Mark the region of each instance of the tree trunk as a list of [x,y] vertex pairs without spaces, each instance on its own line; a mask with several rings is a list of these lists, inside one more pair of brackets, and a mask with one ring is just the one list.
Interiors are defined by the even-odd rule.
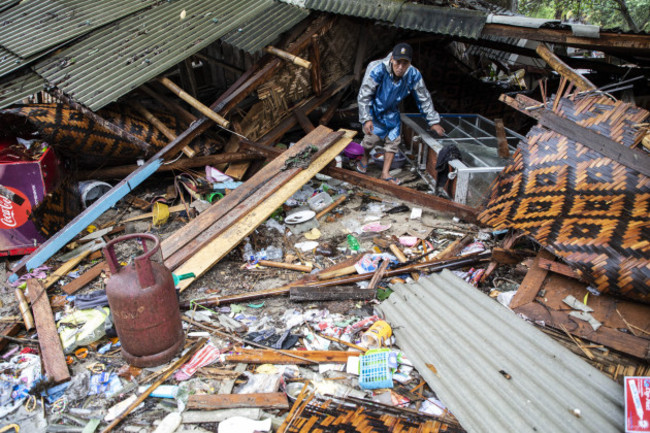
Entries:
[[634,21],[631,16],[625,0],[614,0],[619,6],[619,11],[623,16],[630,29],[631,30],[638,33],[639,29]]

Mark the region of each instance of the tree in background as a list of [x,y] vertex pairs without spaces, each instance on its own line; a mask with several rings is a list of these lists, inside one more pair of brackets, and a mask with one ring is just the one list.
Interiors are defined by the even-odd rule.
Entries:
[[590,24],[598,25],[604,28],[614,28],[618,27],[636,32],[643,31],[650,31],[650,0],[525,0],[520,0],[518,13],[532,17],[575,21]]

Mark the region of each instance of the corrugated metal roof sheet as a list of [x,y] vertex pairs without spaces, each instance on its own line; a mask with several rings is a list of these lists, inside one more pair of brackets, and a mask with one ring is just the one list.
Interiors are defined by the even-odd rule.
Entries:
[[45,82],[42,78],[33,72],[30,72],[22,76],[13,79],[0,85],[0,108],[4,108],[19,102],[23,99],[34,94],[43,89]]
[[[622,387],[546,335],[450,272],[446,270],[439,274],[430,276],[408,285],[397,285],[393,294],[379,307],[393,328],[398,346],[403,350],[426,381],[469,433],[478,432],[556,433],[561,432],[621,432],[624,424]],[[580,416],[573,415],[573,410],[579,410]],[[511,379],[506,378],[500,371],[507,373]]]
[[19,0],[1,0],[0,3],[0,12],[1,12],[18,3]]
[[96,31],[83,40],[36,65],[35,70],[48,81],[77,101],[94,110],[101,108],[168,69],[259,14],[269,3],[265,0],[251,0],[244,2],[234,2],[227,0],[182,0],[171,2],[162,2],[147,10]]
[[22,3],[0,15],[0,44],[14,53],[24,58],[69,40],[101,26],[151,5],[156,0],[67,0],[63,1],[51,0],[32,0]]
[[402,0],[356,0],[352,1],[348,0],[282,0],[282,1],[315,10],[339,14],[391,22],[395,19],[404,1]]
[[22,58],[5,49],[0,46],[0,77],[5,75],[18,69],[24,66],[28,61],[28,60]]
[[231,45],[248,52],[254,54],[275,40],[279,34],[290,29],[309,15],[309,10],[270,0],[268,7],[251,20],[221,39]]
[[482,12],[470,10],[445,7],[439,7],[412,3],[408,3],[403,5],[393,24],[401,28],[428,32],[440,34],[473,38],[479,38],[486,20],[486,14]]

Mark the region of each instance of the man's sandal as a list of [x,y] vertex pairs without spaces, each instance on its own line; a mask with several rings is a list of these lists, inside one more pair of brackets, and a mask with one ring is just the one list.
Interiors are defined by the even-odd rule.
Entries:
[[387,178],[382,178],[382,180],[389,182],[390,182],[396,185],[400,185],[400,180],[394,177],[389,177]]
[[355,164],[355,168],[357,172],[364,174],[367,172],[367,164],[364,164],[360,161],[359,161]]

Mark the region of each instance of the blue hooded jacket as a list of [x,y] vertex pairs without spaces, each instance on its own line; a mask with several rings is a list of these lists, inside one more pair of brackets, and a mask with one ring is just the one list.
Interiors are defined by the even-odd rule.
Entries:
[[368,66],[358,94],[359,119],[362,125],[369,120],[373,121],[374,128],[373,133],[383,139],[387,136],[391,140],[395,140],[400,134],[401,123],[399,109],[399,103],[413,91],[420,112],[426,116],[427,124],[431,126],[440,122],[440,116],[435,110],[430,94],[426,88],[420,71],[411,64],[402,78],[395,80],[390,63],[390,53],[386,58],[371,62]]

